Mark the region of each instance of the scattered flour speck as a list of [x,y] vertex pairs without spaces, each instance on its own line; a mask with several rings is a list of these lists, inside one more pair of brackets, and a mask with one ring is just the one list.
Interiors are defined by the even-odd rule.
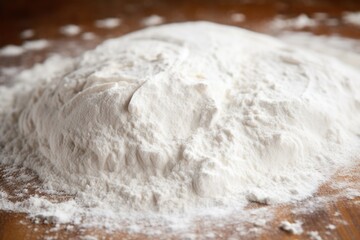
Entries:
[[326,229],[331,230],[337,229],[336,228],[336,226],[332,224],[330,224],[326,226]]
[[105,28],[109,29],[114,28],[120,26],[121,22],[121,19],[117,18],[105,18],[107,19],[96,20],[95,22],[95,26],[99,28]]
[[164,18],[158,15],[153,15],[149,16],[145,18],[141,21],[144,26],[153,26],[161,24],[164,22]]
[[32,29],[27,29],[25,30],[20,33],[20,37],[24,39],[32,38],[35,34],[35,31]]
[[360,12],[347,12],[343,14],[343,20],[347,23],[354,24],[352,25],[360,26]]
[[232,21],[235,22],[242,22],[246,20],[246,16],[244,14],[240,13],[233,13],[232,15],[231,13],[231,17],[230,15]]
[[297,220],[293,223],[291,223],[287,221],[282,221],[280,225],[280,229],[287,232],[297,235],[299,235],[303,233],[302,222],[298,220]]
[[307,233],[307,234],[311,240],[322,240],[322,238],[317,231],[310,231],[308,232]]
[[9,45],[2,47],[0,50],[0,56],[9,57],[18,56],[24,53],[24,49],[22,47],[14,45]]
[[59,30],[63,35],[70,36],[74,36],[78,35],[81,31],[81,29],[78,25],[70,24],[68,25],[62,26]]

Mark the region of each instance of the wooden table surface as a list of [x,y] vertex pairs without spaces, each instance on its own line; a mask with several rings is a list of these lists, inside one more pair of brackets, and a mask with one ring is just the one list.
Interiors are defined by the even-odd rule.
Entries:
[[[277,34],[274,30],[269,28],[268,22],[279,14],[289,17],[293,17],[306,12],[310,17],[315,13],[322,12],[339,19],[344,11],[360,11],[360,1],[352,0],[332,1],[328,0],[280,1],[263,0],[255,1],[228,0],[218,1],[209,0],[187,1],[183,0],[177,1],[127,0],[117,1],[109,0],[105,1],[97,0],[40,0],[36,1],[16,0],[0,0],[0,47],[10,44],[20,44],[24,41],[18,36],[22,30],[29,28],[34,29],[36,34],[33,39],[51,39],[51,46],[47,50],[26,53],[18,57],[0,57],[0,67],[23,66],[27,67],[43,60],[51,53],[60,53],[70,55],[78,55],[86,49],[90,49],[103,40],[142,28],[140,20],[155,13],[165,18],[165,22],[177,22],[193,20],[205,20],[243,27],[257,31],[272,34]],[[295,204],[280,205],[270,207],[251,204],[250,208],[268,208],[276,213],[274,219],[267,223],[260,233],[243,236],[242,239],[309,239],[307,232],[316,230],[323,239],[360,239],[360,196],[339,197],[332,201],[326,201],[317,205],[311,213],[292,210],[308,206],[311,198]],[[15,239],[43,239],[48,236],[57,239],[80,239],[81,236],[92,235],[109,239],[147,239],[151,237],[123,232],[107,233],[100,229],[80,229],[76,226],[72,231],[63,230],[52,232],[52,224],[35,224],[24,214],[0,211],[0,239],[8,240]],[[323,185],[313,199],[334,195],[347,189],[340,190],[333,187],[333,183],[347,181],[355,187],[360,187],[360,165],[349,171],[341,171],[328,182]],[[312,28],[301,29],[318,34],[337,34],[342,36],[360,39],[360,28],[340,22],[337,26],[320,25]],[[85,31],[95,32],[98,37],[91,41],[82,40],[80,36],[72,37],[62,36],[58,31],[60,27],[67,24],[77,24]],[[304,235],[292,235],[283,231],[279,230],[279,223],[284,220],[292,221],[299,220],[303,221]],[[109,17],[119,17],[124,21],[119,27],[109,30],[94,28],[94,21]],[[222,228],[213,229],[217,239],[225,239],[235,234],[237,225],[225,224]],[[239,23],[235,23],[231,20],[230,15],[238,12],[246,14],[246,21]],[[13,191],[17,187],[7,186],[0,167],[0,186]],[[206,233],[199,223],[198,237]],[[325,227],[329,224],[334,224],[337,228],[331,231]],[[0,75],[0,81],[6,81]]]

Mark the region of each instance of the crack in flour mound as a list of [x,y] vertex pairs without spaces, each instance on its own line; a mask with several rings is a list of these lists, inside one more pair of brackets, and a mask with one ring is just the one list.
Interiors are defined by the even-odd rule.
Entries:
[[267,36],[238,28],[203,22],[194,22],[153,27],[110,40],[74,59],[53,57],[44,63],[22,72],[7,85],[0,86],[0,145],[3,164],[17,165],[31,169],[40,179],[44,190],[72,195],[72,200],[60,203],[52,203],[38,196],[12,207],[16,210],[29,211],[35,215],[45,208],[61,222],[79,222],[78,216],[94,216],[99,218],[125,219],[131,215],[141,217],[158,213],[168,215],[206,213],[215,209],[242,209],[250,200],[266,204],[292,202],[311,196],[324,181],[341,166],[345,166],[352,160],[359,142],[360,92],[359,71],[331,57],[294,47]]

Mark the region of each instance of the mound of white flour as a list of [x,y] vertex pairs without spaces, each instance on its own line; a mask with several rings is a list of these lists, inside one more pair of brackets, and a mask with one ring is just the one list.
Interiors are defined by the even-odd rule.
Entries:
[[193,22],[149,28],[106,42],[76,59],[63,60],[54,58],[19,75],[12,86],[0,86],[1,109],[0,144],[3,163],[26,166],[36,172],[46,188],[75,195],[75,203],[80,207],[94,209],[115,215],[125,214],[131,211],[181,212],[200,207],[242,207],[249,201],[275,203],[299,200],[311,195],[324,180],[340,166],[348,162],[359,141],[360,125],[360,71],[333,58],[285,44],[273,38],[238,28],[203,22]]

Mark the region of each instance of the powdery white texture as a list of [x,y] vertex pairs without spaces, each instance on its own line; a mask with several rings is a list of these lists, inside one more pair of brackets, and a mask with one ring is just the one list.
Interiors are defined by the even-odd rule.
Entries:
[[18,56],[24,53],[25,50],[20,46],[12,45],[6,45],[0,49],[0,56],[10,57],[17,56]]
[[318,25],[318,22],[314,19],[310,18],[306,15],[304,14],[302,14],[294,18],[291,18],[285,19],[281,17],[276,17],[270,24],[271,27],[275,29],[285,29],[289,28],[294,29],[301,29],[309,27],[314,27]]
[[297,220],[293,223],[291,223],[287,221],[282,221],[280,225],[280,229],[293,234],[298,235],[302,234],[303,233],[302,222],[298,220]]
[[48,47],[50,44],[51,43],[47,40],[41,39],[38,40],[26,41],[21,45],[23,46],[9,45],[8,45],[0,49],[0,56],[9,57],[15,57],[20,55],[26,52],[27,51],[41,50]]
[[15,203],[15,206],[11,207],[14,209],[21,209],[26,212],[26,211],[31,208],[33,213],[30,213],[30,217],[36,217],[41,218],[53,223],[65,223],[72,222],[76,223],[76,222],[80,223],[80,217],[78,220],[74,219],[74,215],[77,210],[77,203],[73,200],[67,201],[54,203],[44,198],[38,196],[34,196],[24,201]]
[[209,207],[242,207],[250,200],[268,204],[299,200],[311,195],[330,174],[349,160],[348,156],[358,142],[360,109],[358,71],[332,58],[291,46],[269,37],[238,28],[203,22],[166,25],[139,31],[117,39],[110,40],[65,65],[57,61],[40,66],[38,72],[60,65],[52,74],[40,73],[46,79],[38,80],[30,75],[36,72],[36,67],[18,77],[39,82],[26,91],[15,90],[2,107],[0,144],[6,153],[3,162],[21,164],[35,171],[48,189],[76,194],[75,203],[96,215],[106,214],[127,216],[129,212],[180,212],[194,210],[198,213]]
[[309,231],[307,234],[311,240],[322,240],[322,239],[318,232],[316,231]]
[[70,24],[68,25],[62,26],[59,30],[63,35],[70,36],[75,36],[79,34],[82,30],[81,29],[78,25]]
[[82,34],[82,39],[85,40],[89,41],[94,39],[96,38],[96,34],[92,32],[86,32]]
[[19,68],[15,67],[2,67],[4,68],[0,68],[0,69],[1,76],[8,76],[6,77],[12,76],[19,72]]
[[98,240],[98,238],[93,236],[88,235],[86,236],[81,236],[80,239],[83,240]]
[[336,228],[336,226],[332,224],[330,224],[326,226],[326,229],[331,230],[335,230]]
[[23,48],[27,50],[41,50],[46,48],[50,45],[48,40],[43,39],[39,39],[39,40],[26,41],[23,45]]
[[360,26],[360,12],[347,12],[343,14],[343,20],[347,23],[349,23],[355,25]]
[[117,18],[105,18],[107,19],[103,19],[95,21],[95,26],[99,28],[105,28],[109,29],[114,28],[120,26],[121,22],[122,22],[121,19]]
[[141,22],[144,26],[153,26],[161,24],[164,22],[164,18],[158,15],[153,15],[149,16],[143,19]]
[[20,33],[20,37],[24,39],[32,38],[35,34],[35,31],[32,29],[27,29],[25,30]]
[[[13,85],[9,86],[5,85],[0,86],[0,119],[3,120],[0,129],[2,136],[0,136],[1,150],[0,155],[7,151],[4,142],[12,136],[17,133],[16,123],[11,120],[13,114],[19,114],[27,100],[29,100],[29,94],[32,95],[36,87],[47,82],[52,80],[58,74],[62,75],[66,72],[73,68],[74,61],[69,58],[63,57],[59,55],[52,55],[43,63],[36,64],[30,69],[23,70],[12,79]],[[21,143],[6,144],[10,148],[21,147]],[[7,74],[12,75],[18,71],[18,69],[13,69]],[[6,158],[0,158],[2,162],[6,161]],[[33,150],[28,149],[26,154],[28,154]],[[20,157],[23,153],[19,153]]]
[[230,17],[233,22],[242,22],[246,20],[246,16],[244,14],[240,13],[232,13]]
[[286,42],[292,44],[319,52],[325,54],[330,55],[348,64],[352,65],[360,70],[360,42],[355,39],[346,38],[338,36],[318,36],[311,33],[301,32],[284,32],[277,36],[277,37]]

